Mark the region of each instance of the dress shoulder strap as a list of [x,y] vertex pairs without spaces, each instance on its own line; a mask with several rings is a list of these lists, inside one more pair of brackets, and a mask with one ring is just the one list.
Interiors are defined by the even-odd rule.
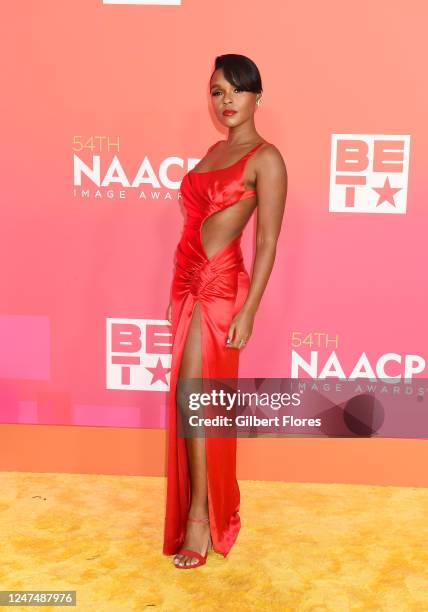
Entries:
[[[246,160],[250,157],[262,146],[270,143],[264,142],[260,142],[247,152],[239,161],[240,162],[244,162],[245,165]],[[242,192],[240,199],[244,199],[257,194],[257,192],[255,188],[254,188]]]
[[263,141],[257,144],[244,155],[241,159],[242,160],[246,160],[250,157],[262,146],[269,143]]

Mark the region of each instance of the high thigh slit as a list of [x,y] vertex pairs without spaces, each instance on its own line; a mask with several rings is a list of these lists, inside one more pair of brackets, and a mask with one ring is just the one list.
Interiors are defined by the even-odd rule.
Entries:
[[[238,378],[239,349],[226,346],[227,331],[234,316],[244,305],[251,281],[244,265],[240,242],[242,232],[208,256],[202,235],[202,230],[206,221],[218,212],[238,205],[244,200],[256,195],[255,189],[245,190],[244,175],[245,162],[263,143],[259,143],[233,165],[222,169],[204,172],[188,172],[180,185],[187,215],[182,237],[176,249],[175,268],[171,294],[173,343],[168,408],[167,483],[163,554],[176,554],[183,544],[191,499],[191,486],[186,443],[186,439],[177,435],[177,385],[190,326],[197,307],[199,316],[199,332],[196,337],[200,344],[202,378],[223,378],[234,379]],[[236,437],[225,438],[205,436],[208,509],[213,550],[226,556],[236,540],[241,526],[239,513],[240,493],[236,475]]]

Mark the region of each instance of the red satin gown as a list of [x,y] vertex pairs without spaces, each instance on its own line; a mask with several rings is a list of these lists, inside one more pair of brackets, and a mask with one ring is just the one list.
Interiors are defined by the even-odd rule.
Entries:
[[[240,242],[242,233],[210,257],[206,255],[202,241],[201,230],[204,221],[213,214],[256,194],[256,189],[245,190],[244,171],[246,162],[263,143],[258,143],[237,162],[225,168],[203,172],[189,171],[183,178],[180,189],[186,212],[186,220],[181,238],[175,253],[175,268],[172,286],[172,339],[173,343],[168,411],[168,436],[167,485],[163,553],[169,555],[177,553],[184,541],[191,498],[190,478],[185,438],[177,437],[177,420],[176,389],[182,354],[195,306],[199,302],[202,346],[202,378],[237,378],[240,349],[227,347],[225,343],[232,318],[242,307],[246,299],[251,280],[244,266]],[[236,437],[221,438],[205,437],[207,472],[208,506],[213,549],[225,557],[236,540],[240,527],[240,493],[236,475]]]

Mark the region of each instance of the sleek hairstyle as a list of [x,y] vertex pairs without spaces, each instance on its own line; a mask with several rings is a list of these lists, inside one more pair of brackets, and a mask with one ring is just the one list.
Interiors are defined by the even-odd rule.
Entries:
[[256,93],[260,93],[263,91],[260,73],[255,63],[249,58],[243,55],[237,54],[225,54],[216,57],[215,62],[214,72],[218,69],[222,69],[226,80],[236,87],[244,91],[248,91]]

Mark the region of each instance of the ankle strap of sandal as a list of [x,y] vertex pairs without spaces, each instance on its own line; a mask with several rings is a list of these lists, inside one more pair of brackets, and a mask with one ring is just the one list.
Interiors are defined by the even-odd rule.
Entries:
[[199,519],[188,517],[188,521],[201,523],[205,523],[209,522],[209,517],[207,517]]

